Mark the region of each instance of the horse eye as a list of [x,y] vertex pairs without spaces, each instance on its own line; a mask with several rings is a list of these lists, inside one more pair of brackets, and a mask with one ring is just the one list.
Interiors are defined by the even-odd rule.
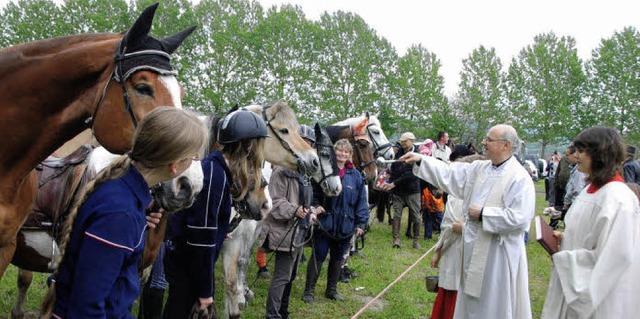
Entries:
[[139,84],[134,87],[134,89],[140,94],[149,96],[153,96],[153,90],[151,86],[147,84]]
[[278,131],[283,134],[288,134],[289,132],[287,128],[282,128]]

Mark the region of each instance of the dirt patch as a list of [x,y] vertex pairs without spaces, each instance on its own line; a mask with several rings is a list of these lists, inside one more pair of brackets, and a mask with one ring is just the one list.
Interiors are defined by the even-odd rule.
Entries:
[[[383,299],[378,298],[380,299],[375,300],[367,309],[372,311],[379,312],[383,310],[387,305],[388,307],[388,302]],[[365,305],[370,302],[373,298],[374,297],[369,296],[365,296],[355,295],[354,297],[359,300],[363,302]]]

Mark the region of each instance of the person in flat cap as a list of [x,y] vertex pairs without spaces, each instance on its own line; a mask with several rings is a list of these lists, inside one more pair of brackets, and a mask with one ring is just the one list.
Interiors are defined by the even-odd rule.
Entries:
[[[389,182],[383,186],[383,190],[391,192],[392,196],[393,208],[394,216],[392,221],[393,239],[392,247],[396,248],[400,247],[399,233],[403,207],[407,206],[409,210],[409,215],[413,225],[413,247],[420,249],[419,236],[421,226],[420,195],[421,191],[418,177],[413,174],[412,170],[412,166],[401,162],[396,162],[391,165]],[[411,152],[418,152],[418,148],[414,145],[415,135],[410,132],[404,132],[399,139],[402,148],[396,152],[395,157],[396,159],[405,154]]]

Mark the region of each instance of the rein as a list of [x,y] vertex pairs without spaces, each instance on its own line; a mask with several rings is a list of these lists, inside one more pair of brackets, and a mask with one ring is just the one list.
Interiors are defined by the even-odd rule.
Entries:
[[367,133],[371,141],[374,148],[374,154],[376,157],[383,156],[393,145],[389,142],[381,145],[377,143],[370,130],[369,127],[373,126],[377,126],[373,123],[371,123],[366,126]]

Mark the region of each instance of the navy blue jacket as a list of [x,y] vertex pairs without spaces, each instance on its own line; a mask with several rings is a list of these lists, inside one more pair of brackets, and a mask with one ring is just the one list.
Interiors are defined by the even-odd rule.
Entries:
[[352,168],[346,168],[345,173],[342,179],[342,191],[338,196],[332,197],[325,196],[320,187],[314,182],[314,186],[312,206],[322,206],[326,212],[317,216],[320,223],[321,229],[320,233],[341,239],[349,239],[355,231],[355,226],[364,229],[367,223],[369,216],[368,206],[363,178],[359,171]]
[[167,254],[167,262],[192,277],[193,281],[199,283],[198,292],[200,298],[212,297],[214,289],[214,274],[215,264],[228,231],[232,204],[232,198],[230,192],[230,186],[233,182],[231,173],[220,151],[214,151],[201,161],[204,175],[203,188],[192,206],[180,212],[173,214],[169,221],[167,238],[175,244],[176,251],[172,254]]
[[78,318],[134,318],[129,310],[140,293],[140,282],[138,276],[138,265],[145,243],[145,231],[146,227],[145,210],[152,200],[147,183],[135,167],[131,166],[128,172],[120,178],[107,181],[93,192],[81,207],[74,224],[68,248],[56,279],[56,302],[52,317],[69,319]]

